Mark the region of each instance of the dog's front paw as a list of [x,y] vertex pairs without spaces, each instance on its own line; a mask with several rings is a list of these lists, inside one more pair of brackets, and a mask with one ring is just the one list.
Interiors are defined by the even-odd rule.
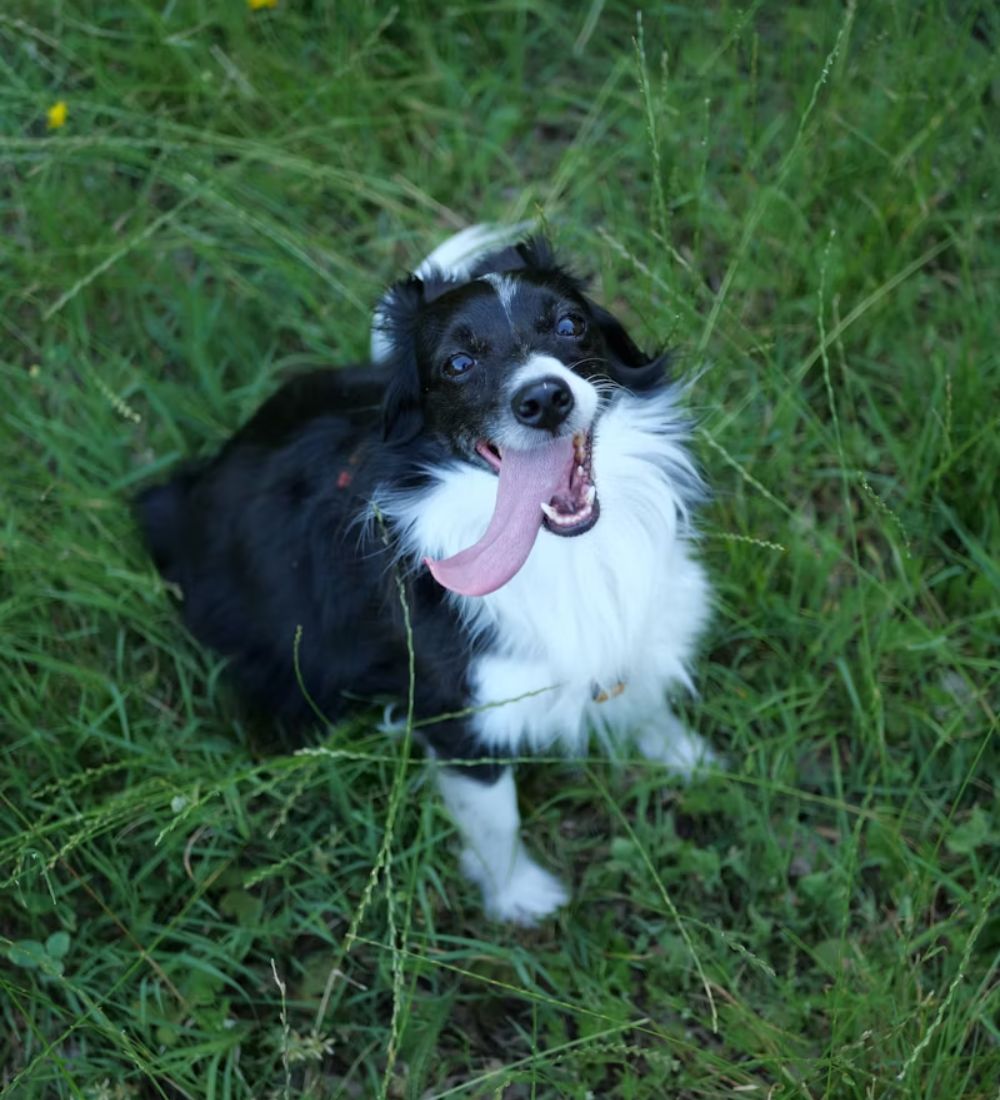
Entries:
[[672,715],[668,715],[655,727],[643,731],[638,738],[637,747],[646,759],[662,764],[685,781],[690,780],[700,769],[712,767],[724,767],[724,762],[714,751],[703,738],[688,729]]
[[561,882],[522,852],[518,854],[509,872],[496,879],[497,868],[487,868],[477,854],[472,849],[465,849],[461,855],[460,864],[463,873],[481,888],[485,912],[491,919],[517,924],[524,927],[532,927],[566,903],[570,895]]

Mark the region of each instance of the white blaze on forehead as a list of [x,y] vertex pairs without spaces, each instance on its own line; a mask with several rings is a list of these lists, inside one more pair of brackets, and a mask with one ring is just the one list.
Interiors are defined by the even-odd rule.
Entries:
[[516,281],[509,276],[492,273],[481,276],[481,280],[490,284],[495,290],[509,322],[513,328],[512,303],[516,288]]

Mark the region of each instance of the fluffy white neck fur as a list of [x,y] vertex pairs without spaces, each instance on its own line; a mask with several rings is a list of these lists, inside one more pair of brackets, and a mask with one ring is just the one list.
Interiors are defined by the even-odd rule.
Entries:
[[[586,723],[613,725],[662,698],[670,683],[690,684],[686,667],[707,614],[707,586],[701,568],[690,558],[688,504],[701,485],[684,444],[686,424],[669,389],[651,398],[619,392],[599,419],[594,437],[593,469],[602,511],[595,528],[576,538],[560,538],[542,529],[525,565],[505,586],[488,596],[471,598],[450,594],[471,636],[483,639],[487,651],[473,670],[481,703],[497,703],[532,690],[553,687],[528,705],[508,703],[480,722],[484,736],[509,748],[527,738],[537,747],[558,738],[577,746]],[[407,565],[420,569],[423,556],[448,557],[476,541],[490,522],[498,483],[493,474],[461,462],[432,470],[433,483],[416,493],[384,495],[377,503],[398,534]],[[620,682],[631,685],[621,698],[597,707],[591,701],[592,687],[612,687]]]

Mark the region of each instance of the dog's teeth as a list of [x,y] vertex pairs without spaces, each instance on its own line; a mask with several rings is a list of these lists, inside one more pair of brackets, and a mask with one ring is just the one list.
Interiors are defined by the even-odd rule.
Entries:
[[582,465],[578,465],[576,468],[576,476],[578,480],[584,480],[586,476],[586,471]]
[[572,512],[566,513],[560,512],[550,504],[543,502],[540,506],[544,514],[553,525],[560,527],[572,527],[589,519],[593,512],[593,505],[596,498],[596,487],[590,486],[586,492],[584,501],[579,508]]

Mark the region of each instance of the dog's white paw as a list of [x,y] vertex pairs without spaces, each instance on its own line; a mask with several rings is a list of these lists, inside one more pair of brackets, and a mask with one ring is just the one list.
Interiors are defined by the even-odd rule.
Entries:
[[678,719],[670,715],[668,720],[654,728],[644,731],[637,740],[637,747],[646,759],[663,765],[684,780],[690,780],[695,773],[703,768],[724,766],[724,762],[703,738],[686,728]]
[[567,902],[569,893],[560,880],[542,868],[523,852],[518,853],[511,868],[499,878],[494,877],[498,869],[486,867],[480,857],[471,849],[465,849],[460,856],[461,871],[482,890],[485,913],[492,919],[530,927],[535,925]]

